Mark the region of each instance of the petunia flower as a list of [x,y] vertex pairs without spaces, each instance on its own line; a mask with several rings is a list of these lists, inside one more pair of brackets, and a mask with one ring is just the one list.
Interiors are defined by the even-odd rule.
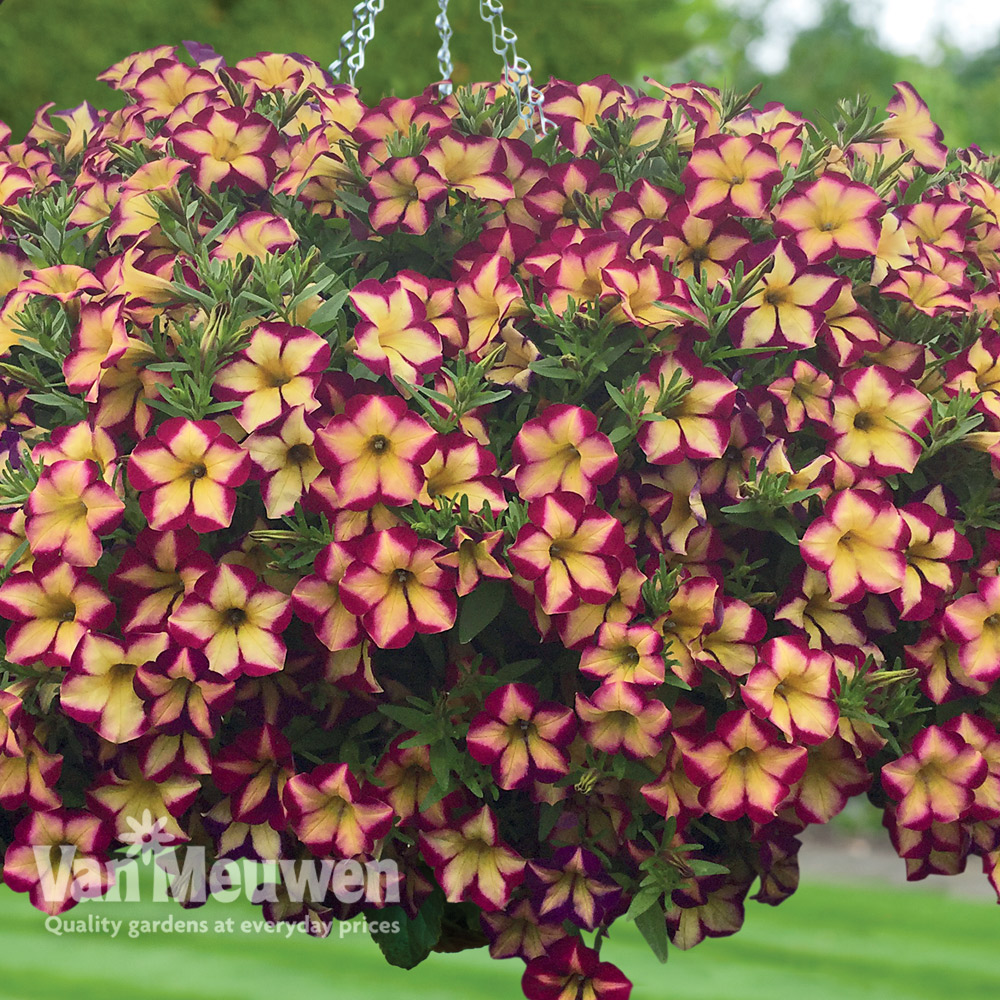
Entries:
[[438,562],[445,549],[438,543],[419,538],[412,528],[406,526],[368,533],[356,543],[353,550],[354,561],[347,569],[339,583],[340,598],[345,609],[359,618],[366,632],[379,648],[394,649],[407,645],[417,633],[436,633],[452,628],[457,614],[454,571]]
[[245,730],[213,758],[212,782],[228,799],[231,822],[252,826],[265,823],[279,832],[287,825],[287,812],[282,798],[285,785],[294,772],[291,746],[280,730],[268,724]]
[[711,815],[728,822],[734,821],[745,815],[755,822],[765,823],[772,819],[791,788],[804,775],[808,756],[804,747],[783,744],[778,730],[768,722],[757,719],[748,710],[733,710],[725,713],[716,723],[714,730],[689,748],[682,747],[685,771],[689,779],[701,789],[699,801]]
[[14,573],[0,587],[0,614],[10,622],[5,637],[7,659],[16,664],[30,664],[37,660],[54,669],[67,667],[73,654],[86,632],[107,629],[114,617],[114,607],[98,584],[85,570],[72,566],[56,557],[36,560],[31,570]]
[[178,643],[204,651],[212,670],[228,680],[242,676],[258,677],[282,670],[287,650],[282,635],[291,617],[290,601],[285,595],[260,581],[255,573],[247,567],[224,563],[200,577],[191,591],[171,614],[168,623],[169,634]]
[[552,857],[544,862],[530,861],[527,869],[525,886],[532,895],[540,921],[560,921],[569,920],[578,927],[590,931],[602,923],[621,898],[622,889],[604,870],[602,863],[596,855],[578,846],[568,846],[557,849]]
[[783,177],[774,149],[758,136],[727,136],[719,134],[696,141],[687,165],[681,175],[681,181],[685,186],[685,197],[691,214],[713,218],[728,216],[745,216],[760,218],[765,216],[772,190]]
[[774,235],[791,238],[805,254],[809,262],[823,261],[835,255],[848,258],[871,257],[877,249],[880,233],[879,220],[885,206],[878,194],[868,186],[833,174],[823,174],[815,180],[795,188],[781,200],[774,213]]
[[889,593],[903,585],[906,572],[906,558],[903,551],[908,539],[908,529],[898,510],[889,502],[868,490],[845,490],[834,495],[824,508],[824,514],[812,522],[800,542],[800,550],[807,565],[825,573],[833,601],[851,604],[859,601],[868,593]]
[[554,943],[545,955],[528,961],[522,979],[522,990],[527,1000],[618,1000],[627,1000],[631,996],[632,984],[611,962],[601,962],[596,951],[585,946],[578,938],[567,937]]
[[77,566],[96,566],[104,551],[100,536],[111,534],[120,523],[125,509],[124,503],[102,479],[96,462],[63,460],[45,467],[27,501],[25,531],[32,552],[35,556],[58,555],[69,564]]
[[31,813],[22,819],[14,829],[14,837],[4,856],[3,882],[15,892],[27,892],[33,906],[51,916],[63,913],[84,898],[93,898],[103,895],[114,881],[107,858],[111,833],[100,819],[81,810],[60,810]]
[[568,773],[569,765],[565,750],[575,735],[576,723],[572,710],[555,702],[541,702],[537,689],[529,684],[517,683],[500,686],[487,697],[482,710],[471,721],[467,736],[467,747],[471,756],[480,763],[491,767],[498,786],[506,790],[528,786],[534,781],[552,782]]
[[251,335],[248,346],[215,376],[216,395],[223,400],[238,400],[242,404],[232,412],[245,431],[251,432],[275,420],[292,407],[301,406],[310,413],[320,406],[315,394],[320,377],[330,362],[330,348],[324,339],[306,328],[279,322],[266,322],[259,325]]
[[670,725],[671,713],[662,702],[649,696],[642,687],[625,681],[613,680],[602,684],[590,698],[580,693],[576,694],[576,712],[581,721],[581,734],[588,744],[609,754],[621,753],[638,760],[654,757],[661,750],[661,739]]
[[296,504],[321,472],[322,467],[315,453],[315,435],[302,405],[290,408],[282,419],[267,427],[260,428],[249,435],[243,443],[253,463],[253,475],[262,481],[262,493],[267,517],[273,518],[292,513]]
[[207,192],[214,183],[221,190],[235,187],[251,195],[267,189],[275,177],[277,167],[274,156],[282,141],[274,126],[262,115],[240,108],[233,107],[222,110],[207,108],[172,131],[171,139],[176,156],[194,165],[194,182],[200,189]]
[[140,506],[152,529],[165,531],[189,527],[200,533],[230,526],[235,509],[237,488],[245,483],[250,474],[251,457],[212,421],[197,421],[176,417],[164,421],[157,429],[154,436],[142,440],[133,451],[128,464],[128,480],[139,493]]
[[526,500],[532,500],[560,490],[578,494],[590,504],[595,500],[598,486],[607,482],[617,469],[618,457],[609,439],[597,429],[599,423],[593,413],[580,407],[563,404],[554,404],[547,407],[540,416],[527,421],[521,427],[512,445],[512,457],[515,463],[514,478],[520,496]]
[[896,822],[902,827],[918,830],[927,829],[932,822],[947,823],[962,819],[969,813],[975,800],[975,790],[987,779],[988,767],[983,756],[955,732],[931,725],[917,733],[909,752],[882,767],[881,773],[883,788],[896,803]]
[[913,471],[922,453],[921,444],[913,438],[927,433],[930,403],[926,396],[903,380],[897,373],[882,366],[874,365],[846,373],[831,398],[833,412],[830,428],[834,435],[832,449],[845,461],[856,468],[882,475]]
[[529,502],[527,523],[521,528],[508,555],[517,572],[531,583],[546,615],[571,611],[583,602],[594,604],[606,602],[614,595],[623,569],[619,556],[625,546],[621,523],[593,505],[589,505],[576,493],[556,492]]
[[829,739],[836,731],[839,718],[839,710],[835,700],[839,688],[832,656],[822,651],[810,649],[804,636],[781,636],[766,642],[760,648],[756,665],[750,671],[740,692],[744,702],[757,717],[767,720],[780,729],[790,743],[817,744]]
[[362,194],[370,202],[369,221],[375,233],[386,234],[397,230],[414,235],[426,235],[447,197],[448,185],[445,179],[433,168],[425,156],[393,157],[369,175],[368,185],[362,189]]
[[958,660],[963,672],[975,683],[994,683],[1000,676],[1000,576],[981,577],[976,584],[976,592],[962,596],[945,607],[942,622],[944,635],[958,645]]
[[123,744],[136,739],[146,731],[146,720],[143,704],[133,688],[133,680],[139,667],[156,658],[167,647],[166,633],[135,634],[130,640],[120,641],[105,635],[87,634],[73,654],[69,670],[63,679],[60,691],[60,705],[66,715],[91,727],[103,738],[114,744]]
[[601,681],[622,681],[642,686],[654,686],[663,683],[665,674],[663,655],[663,637],[652,626],[640,624],[632,626],[614,622],[606,622],[600,626],[594,638],[594,643],[582,651],[579,667],[580,671]]
[[346,403],[345,410],[316,432],[315,448],[318,459],[329,472],[330,482],[338,506],[349,510],[367,510],[381,503],[391,506],[404,506],[418,498],[426,480],[422,466],[433,454],[437,436],[428,423],[410,410],[401,398],[394,396],[353,395]]
[[396,278],[383,283],[373,278],[355,284],[349,295],[352,306],[360,318],[354,329],[354,354],[373,372],[407,383],[419,382],[422,375],[440,368],[443,360],[441,337],[433,325],[427,321],[425,307],[418,297]]
[[289,822],[296,835],[316,856],[323,857],[333,854],[345,858],[370,853],[378,842],[390,831],[394,809],[369,792],[365,791],[346,763],[329,763],[291,777],[285,785],[282,795]]
[[420,853],[434,869],[436,878],[449,901],[455,903],[469,900],[487,912],[502,909],[507,905],[513,891],[524,879],[525,860],[499,837],[497,817],[488,805],[466,816],[453,816],[446,825],[428,825],[419,833]]

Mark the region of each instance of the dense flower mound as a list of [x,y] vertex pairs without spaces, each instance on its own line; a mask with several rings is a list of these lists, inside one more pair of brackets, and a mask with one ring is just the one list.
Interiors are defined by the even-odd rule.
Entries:
[[375,863],[380,880],[363,894],[333,880],[304,894],[285,884],[260,893],[266,915],[326,933],[335,919],[392,917],[395,932],[376,931],[389,961],[410,967],[432,951],[487,945],[495,958],[521,957],[527,998],[625,999],[631,985],[598,951],[616,919],[635,920],[658,955],[740,929],[747,895],[773,906],[796,890],[798,835],[864,794],[877,805],[909,879],[960,872],[973,861],[1000,890],[1000,166],[976,148],[950,153],[914,88],[900,83],[886,113],[852,102],[825,132],[777,105],[691,83],[637,93],[609,78],[543,88],[549,134],[525,133],[505,84],[366,105],[303,57],[262,54],[229,67],[212,50],[192,45],[189,60],[167,47],[130,56],[102,75],[127,101],[122,111],[40,109],[23,143],[0,125],[0,594],[5,674],[0,700],[0,799],[6,883],[52,914],[111,887],[110,856],[135,848],[138,827],[154,819],[160,844],[228,859]]

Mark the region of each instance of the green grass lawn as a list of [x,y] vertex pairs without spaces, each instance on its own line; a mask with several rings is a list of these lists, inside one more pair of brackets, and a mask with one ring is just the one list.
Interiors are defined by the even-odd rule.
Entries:
[[[277,997],[308,997],[317,1000],[519,1000],[520,960],[493,962],[482,950],[434,956],[411,973],[386,966],[375,946],[363,933],[314,941],[296,933],[289,941],[264,933],[239,933],[242,920],[259,920],[259,911],[243,900],[227,904],[214,901],[197,910],[184,911],[172,904],[142,903],[83,904],[65,915],[71,919],[91,913],[126,922],[116,939],[102,933],[55,936],[45,931],[45,918],[21,895],[0,889],[0,1000],[273,1000]],[[706,942],[688,953],[674,951],[667,966],[659,966],[632,925],[617,925],[604,951],[634,982],[633,1000],[928,1000],[995,1000],[1000,994],[1000,908],[988,902],[957,900],[924,888],[808,884],[776,910],[750,902],[745,928],[734,937]],[[162,920],[171,915],[178,920],[234,921],[235,933],[151,933],[128,938],[129,920]]]

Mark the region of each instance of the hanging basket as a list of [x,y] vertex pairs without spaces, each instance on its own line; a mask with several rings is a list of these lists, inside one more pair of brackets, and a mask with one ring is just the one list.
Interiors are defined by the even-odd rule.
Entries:
[[[205,46],[136,53],[101,75],[130,102],[120,111],[41,109],[24,143],[0,134],[1,556],[5,688],[0,694],[0,782],[6,883],[50,915],[111,887],[115,856],[153,853],[161,871],[213,871],[238,857],[270,862],[279,879],[258,894],[266,915],[326,935],[335,921],[364,916],[390,963],[410,968],[431,952],[486,945],[495,958],[521,957],[527,998],[627,998],[630,982],[598,953],[612,928],[634,919],[658,957],[740,929],[746,896],[776,905],[797,888],[799,835],[864,794],[878,806],[908,879],[958,872],[976,858],[996,888],[1000,839],[1000,493],[998,163],[974,148],[949,154],[914,88],[900,83],[886,113],[853,102],[824,130],[775,105],[693,83],[639,93],[608,78],[534,88],[497,3],[484,2],[505,65],[499,82],[364,105],[353,87],[381,2],[360,3],[333,76],[303,57],[263,54],[231,66]],[[449,78],[447,3],[441,2],[441,78]],[[198,877],[171,890],[186,906],[200,903]]]

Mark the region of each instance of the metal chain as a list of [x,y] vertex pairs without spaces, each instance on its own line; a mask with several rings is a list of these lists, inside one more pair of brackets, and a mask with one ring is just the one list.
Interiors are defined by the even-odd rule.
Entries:
[[[531,82],[531,66],[516,50],[517,35],[505,25],[503,18],[504,9],[501,0],[480,0],[480,17],[491,29],[493,51],[503,59],[503,82],[511,88],[517,99],[519,116],[527,130],[536,129],[543,135],[551,125],[544,113],[542,92]],[[376,16],[384,9],[385,0],[363,0],[353,7],[351,29],[340,38],[338,58],[328,66],[330,73],[340,81],[346,62],[348,82],[352,85],[365,62],[364,55],[366,46],[374,37]],[[437,55],[442,81],[440,91],[444,96],[452,92],[451,76],[453,69],[450,50],[452,31],[448,17],[448,0],[438,0],[440,12],[434,21],[442,41]]]
[[355,5],[352,12],[352,27],[340,38],[338,58],[330,64],[329,71],[335,79],[340,80],[342,76],[346,57],[348,81],[353,87],[357,75],[363,67],[365,47],[374,37],[376,16],[383,10],[385,0],[363,0]]
[[452,31],[448,16],[448,6],[449,0],[438,0],[440,12],[434,21],[441,39],[441,45],[437,54],[439,69],[442,82],[438,87],[439,93],[443,96],[449,96],[453,90],[453,85],[451,80],[453,69],[449,43],[452,36]]
[[534,114],[538,115],[538,129],[543,135],[550,125],[543,111],[543,97],[540,90],[531,83],[531,68],[527,60],[518,55],[516,48],[517,36],[503,21],[503,4],[498,0],[480,0],[480,17],[491,27],[493,52],[502,57],[504,64],[503,80],[514,89],[518,104],[519,115],[526,129],[535,129]]

